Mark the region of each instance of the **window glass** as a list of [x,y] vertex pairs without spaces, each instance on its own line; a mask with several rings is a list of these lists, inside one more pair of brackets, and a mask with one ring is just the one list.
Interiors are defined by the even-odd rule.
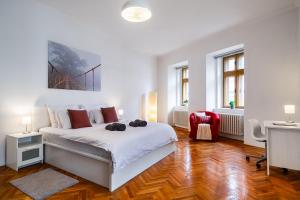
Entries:
[[176,83],[177,91],[177,97],[176,101],[178,106],[188,106],[189,102],[189,70],[187,66],[182,66],[184,67],[177,68],[177,75],[176,79],[177,85]]
[[224,93],[225,99],[224,99],[225,101],[225,105],[228,106],[229,106],[230,101],[235,101],[235,77],[233,76],[229,76],[231,77],[226,77],[225,80],[225,95]]
[[235,57],[229,57],[224,60],[225,67],[224,65],[224,70],[225,72],[230,71],[236,70],[235,69]]
[[182,78],[185,79],[189,78],[189,69],[187,68],[183,68]]
[[238,57],[238,69],[244,69],[244,55],[243,54],[239,56]]
[[239,84],[238,93],[238,103],[239,105],[237,106],[242,107],[244,107],[244,75],[240,75],[238,78],[238,86]]
[[223,58],[223,85],[223,106],[226,107],[230,107],[230,102],[233,101],[235,107],[244,107],[244,72],[245,64],[244,66],[245,61],[243,53],[239,53],[237,54],[228,56]]
[[189,101],[189,83],[188,82],[184,82],[183,85],[183,99],[182,97],[183,101],[183,104],[186,104],[184,103]]

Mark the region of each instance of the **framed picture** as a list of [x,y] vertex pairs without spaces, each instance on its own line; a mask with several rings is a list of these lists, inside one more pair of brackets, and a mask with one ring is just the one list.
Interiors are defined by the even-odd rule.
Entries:
[[97,91],[101,91],[101,57],[98,55],[84,51],[69,47],[68,46],[51,41],[48,41],[48,88],[63,89],[74,90]]

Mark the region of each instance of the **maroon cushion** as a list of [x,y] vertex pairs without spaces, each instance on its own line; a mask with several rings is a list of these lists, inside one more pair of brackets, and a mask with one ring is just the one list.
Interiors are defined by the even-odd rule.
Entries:
[[115,108],[116,107],[109,107],[105,108],[101,108],[102,116],[103,114],[104,123],[118,122],[118,119],[117,114]]
[[86,127],[90,127],[92,126],[89,120],[89,118],[86,110],[68,110],[69,115],[72,128],[73,129],[83,128]]
[[211,116],[197,116],[197,122],[200,123],[211,124]]

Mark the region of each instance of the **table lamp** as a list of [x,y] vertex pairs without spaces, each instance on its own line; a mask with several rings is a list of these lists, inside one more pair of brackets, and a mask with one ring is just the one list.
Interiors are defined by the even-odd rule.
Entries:
[[23,133],[29,133],[28,129],[28,125],[32,124],[31,123],[31,116],[23,116],[22,119],[22,124],[26,125],[26,131]]
[[288,121],[286,122],[290,123],[294,123],[295,122],[291,120],[291,117],[294,113],[295,115],[295,105],[284,105],[284,111],[286,115],[287,113],[288,117]]

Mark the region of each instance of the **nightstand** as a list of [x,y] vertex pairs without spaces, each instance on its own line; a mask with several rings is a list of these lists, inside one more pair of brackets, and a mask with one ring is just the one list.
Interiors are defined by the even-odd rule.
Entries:
[[20,168],[31,165],[40,162],[44,163],[43,162],[43,137],[41,133],[33,132],[31,133],[19,133],[7,135],[6,142],[6,166],[7,166],[17,171]]

